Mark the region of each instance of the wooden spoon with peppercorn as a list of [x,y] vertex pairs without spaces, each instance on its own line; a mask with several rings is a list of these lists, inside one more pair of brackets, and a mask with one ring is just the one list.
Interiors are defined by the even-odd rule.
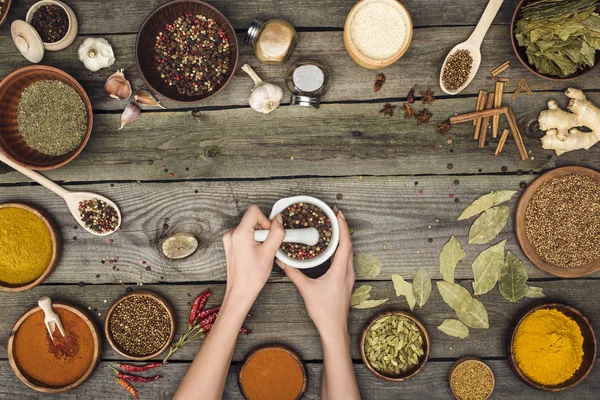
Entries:
[[471,36],[465,41],[455,46],[449,53],[442,66],[440,76],[440,87],[446,93],[452,95],[458,94],[468,86],[475,76],[480,66],[481,60],[481,44],[487,32],[504,1],[505,0],[490,0],[481,18]]
[[97,236],[106,236],[111,234],[119,229],[121,222],[121,214],[119,209],[115,203],[108,199],[95,193],[85,192],[72,192],[63,188],[44,176],[34,171],[15,163],[6,157],[4,154],[0,153],[0,161],[9,166],[53,192],[64,199],[72,215],[85,230]]

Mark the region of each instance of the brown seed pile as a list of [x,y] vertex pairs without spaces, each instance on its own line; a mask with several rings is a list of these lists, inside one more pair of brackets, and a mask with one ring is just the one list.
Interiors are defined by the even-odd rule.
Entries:
[[152,354],[160,350],[168,341],[172,327],[170,318],[164,306],[152,297],[146,296],[133,296],[127,298],[117,305],[110,317],[109,324],[109,330],[113,340],[119,347],[127,353],[137,356],[144,356]]
[[476,361],[466,361],[458,366],[453,373],[450,383],[452,389],[454,393],[459,400],[484,400],[490,395],[493,390],[494,383],[492,373],[486,365]]
[[317,244],[312,246],[296,243],[282,243],[281,248],[289,257],[300,260],[311,259],[323,253],[329,245],[332,234],[331,222],[323,210],[314,205],[305,203],[298,203],[289,207],[282,212],[283,225],[285,229],[293,229],[315,227],[319,232],[319,240]]
[[451,91],[459,90],[468,79],[473,63],[473,58],[468,50],[458,50],[449,56],[443,72],[442,79],[445,88]]
[[527,237],[534,247],[537,254],[547,262],[566,268],[582,267],[600,258],[600,184],[589,177],[577,175],[568,175],[555,178],[541,186],[533,196],[527,207],[525,220]]

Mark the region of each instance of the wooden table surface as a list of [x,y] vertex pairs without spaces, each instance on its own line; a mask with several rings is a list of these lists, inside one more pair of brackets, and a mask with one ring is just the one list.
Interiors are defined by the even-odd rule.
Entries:
[[[442,61],[452,47],[469,36],[488,2],[484,0],[403,0],[415,23],[413,43],[403,59],[385,70],[387,81],[380,92],[373,93],[376,72],[359,68],[346,54],[342,39],[344,19],[356,0],[211,0],[234,23],[240,41],[254,16],[281,17],[296,25],[301,39],[291,61],[313,58],[330,64],[334,81],[319,110],[288,106],[288,101],[268,117],[254,112],[246,103],[253,82],[240,70],[222,93],[195,108],[164,101],[167,110],[146,110],[139,120],[118,131],[120,115],[125,103],[109,99],[102,90],[106,77],[121,67],[136,89],[144,86],[135,64],[134,43],[141,21],[164,0],[69,0],[81,24],[78,38],[67,50],[47,53],[42,63],[58,67],[73,75],[87,91],[94,107],[94,129],[89,143],[76,161],[45,174],[72,189],[102,193],[120,205],[124,218],[122,230],[109,238],[93,237],[79,229],[59,198],[6,167],[0,167],[0,202],[24,201],[47,209],[59,225],[64,243],[61,263],[45,283],[24,293],[0,293],[0,398],[127,399],[129,395],[113,381],[108,363],[123,359],[105,343],[102,364],[84,386],[63,395],[43,396],[27,388],[14,375],[7,360],[6,342],[12,324],[44,295],[92,308],[99,327],[110,304],[130,288],[154,290],[169,299],[177,313],[179,334],[184,330],[191,299],[208,286],[215,292],[211,305],[222,300],[226,275],[221,235],[237,224],[248,205],[257,203],[266,214],[277,198],[309,193],[343,209],[353,229],[355,251],[375,254],[383,263],[382,274],[369,282],[376,298],[391,297],[386,305],[372,310],[351,310],[349,324],[355,368],[363,399],[449,399],[447,373],[453,361],[468,354],[486,359],[497,377],[494,398],[597,399],[600,388],[600,367],[574,390],[550,396],[527,386],[512,373],[506,360],[505,341],[518,315],[540,300],[529,299],[510,304],[495,290],[481,298],[490,316],[490,330],[474,330],[465,341],[448,337],[435,328],[453,313],[435,289],[427,306],[414,312],[427,327],[432,339],[431,360],[416,378],[403,383],[386,383],[373,376],[361,362],[358,343],[362,326],[376,313],[388,309],[408,309],[405,300],[395,297],[390,275],[397,272],[410,280],[418,267],[424,267],[439,281],[438,254],[451,234],[466,244],[470,221],[456,221],[463,207],[490,190],[521,189],[545,170],[565,165],[580,165],[600,169],[600,146],[559,156],[540,148],[537,115],[553,97],[564,107],[566,84],[537,79],[519,64],[511,48],[509,25],[517,0],[506,0],[483,42],[481,71],[460,97],[443,96],[437,82]],[[241,399],[236,378],[240,363],[252,348],[267,343],[281,343],[294,348],[307,363],[310,379],[306,399],[319,399],[322,356],[317,335],[296,289],[276,268],[252,310],[256,317],[246,324],[254,333],[239,338],[224,398]],[[472,139],[472,124],[456,125],[448,135],[436,134],[434,125],[454,113],[473,111],[478,89],[493,90],[487,72],[508,59],[512,64],[504,103],[514,109],[531,159],[521,162],[515,145],[510,138],[501,157],[494,157],[495,142],[480,151]],[[524,261],[533,285],[544,287],[547,299],[573,304],[600,327],[598,273],[584,279],[562,280],[544,274],[528,262],[518,247],[511,221],[499,237],[507,240],[507,248]],[[387,101],[400,106],[415,83],[419,92],[430,86],[439,97],[431,107],[432,122],[419,128],[399,112],[391,119],[377,113]],[[178,351],[159,382],[137,385],[142,399],[171,399],[200,342]],[[10,21],[23,18],[34,0],[15,0],[7,23],[0,30],[0,77],[29,64],[17,51],[10,38]],[[117,60],[114,66],[92,74],[77,60],[76,49],[86,37],[104,37],[112,43]],[[157,251],[160,239],[174,232],[191,232],[200,240],[200,248],[191,258],[170,262]],[[240,63],[249,62],[264,79],[282,85],[287,66],[261,66],[248,46],[242,45]],[[472,260],[486,246],[465,246],[467,257],[455,272],[463,285],[470,286]],[[587,91],[591,100],[600,103],[599,68],[572,84]],[[526,76],[535,95],[509,99],[518,79]],[[118,264],[100,262],[119,257]],[[514,210],[517,195],[509,205]]]

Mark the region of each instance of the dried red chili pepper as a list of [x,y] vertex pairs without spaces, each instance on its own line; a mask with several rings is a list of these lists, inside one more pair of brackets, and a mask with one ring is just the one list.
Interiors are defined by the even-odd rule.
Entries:
[[120,363],[118,366],[121,370],[131,372],[142,372],[162,366],[164,364],[161,362],[154,362],[156,363],[151,363],[143,365],[131,365],[133,364]]
[[221,307],[221,306],[213,308],[205,310],[204,310],[198,313],[196,317],[196,320],[199,321],[213,314],[218,313]]
[[121,378],[115,378],[116,381],[124,388],[137,400],[139,400],[139,395],[137,391],[130,382],[127,381]]
[[240,332],[244,334],[244,335],[248,335],[252,333],[252,330],[244,328],[243,326],[240,330]]
[[145,377],[134,375],[124,373],[120,371],[117,374],[118,377],[125,380],[133,382],[138,382],[145,383],[150,382],[161,379],[164,377],[161,375],[157,375],[150,377]]
[[200,321],[200,323],[203,329],[206,331],[206,326],[211,325],[213,324],[216,319],[218,315],[218,313],[214,313],[205,318]]
[[211,293],[210,289],[207,289],[199,295],[194,302],[190,314],[189,319],[188,326],[193,326],[197,314],[202,311],[206,302],[212,293]]

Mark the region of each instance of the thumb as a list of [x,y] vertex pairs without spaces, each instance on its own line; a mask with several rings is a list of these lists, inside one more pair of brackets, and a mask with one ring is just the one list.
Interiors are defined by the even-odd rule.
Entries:
[[277,250],[281,245],[285,236],[285,231],[282,224],[282,218],[279,213],[271,222],[270,231],[267,237],[262,246],[263,246],[274,255]]

